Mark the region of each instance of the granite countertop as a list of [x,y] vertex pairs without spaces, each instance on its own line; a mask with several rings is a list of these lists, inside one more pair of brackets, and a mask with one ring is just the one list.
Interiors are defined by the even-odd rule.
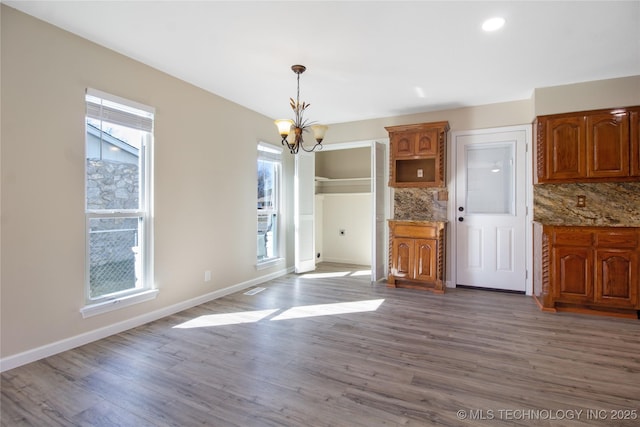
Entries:
[[[640,182],[624,182],[622,183],[584,183],[562,184],[539,184],[534,186],[534,211],[533,220],[538,223],[546,225],[567,226],[636,227],[640,227]],[[584,199],[584,203],[581,207],[578,202],[578,195]]]

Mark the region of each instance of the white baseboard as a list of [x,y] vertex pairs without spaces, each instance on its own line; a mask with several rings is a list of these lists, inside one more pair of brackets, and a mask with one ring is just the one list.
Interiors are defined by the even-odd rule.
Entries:
[[188,300],[157,310],[120,322],[78,335],[20,353],[0,359],[0,373],[86,344],[162,318],[193,307],[245,289],[293,272],[293,267],[280,270],[270,274],[214,291],[192,299]]

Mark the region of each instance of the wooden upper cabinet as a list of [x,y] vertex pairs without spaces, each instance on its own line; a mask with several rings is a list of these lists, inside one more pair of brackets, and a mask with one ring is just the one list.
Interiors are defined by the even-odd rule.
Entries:
[[582,117],[562,117],[556,118],[552,117],[540,124],[544,130],[544,146],[541,148],[545,151],[546,163],[546,176],[551,180],[580,178],[586,176],[585,125],[584,121]]
[[630,162],[630,175],[633,177],[640,177],[640,108],[631,111],[630,116],[630,153],[631,157]]
[[448,122],[433,122],[420,124],[395,126],[384,128],[389,132],[390,142],[390,176],[389,185],[395,187],[444,187],[446,176],[445,170],[446,144],[446,139],[449,128]]
[[535,183],[581,182],[588,181],[596,182],[615,181],[640,181],[640,137],[638,128],[640,124],[639,114],[640,107],[631,107],[612,110],[601,110],[543,116],[539,116],[535,121],[537,137],[535,148],[536,152]]
[[629,112],[609,113],[586,115],[587,142],[588,177],[629,177],[630,163]]
[[394,148],[393,154],[397,157],[430,156],[434,156],[438,153],[439,134],[438,129],[427,129],[420,132],[403,132],[395,133],[391,136],[393,148]]

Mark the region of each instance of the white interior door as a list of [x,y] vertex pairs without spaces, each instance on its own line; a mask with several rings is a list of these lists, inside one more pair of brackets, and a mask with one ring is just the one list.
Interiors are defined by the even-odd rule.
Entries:
[[384,277],[385,255],[385,206],[386,172],[385,168],[386,162],[386,146],[378,142],[372,142],[371,181],[372,202],[373,224],[372,237],[371,278],[374,282]]
[[294,200],[294,225],[295,231],[294,244],[295,272],[300,273],[315,270],[314,213],[315,187],[315,160],[314,153],[308,153],[301,150],[295,157]]
[[525,292],[526,282],[526,186],[525,182],[526,132],[518,130],[504,130],[495,129],[490,132],[457,133],[453,136],[456,147],[456,195],[455,199],[456,219],[456,284],[463,285]]

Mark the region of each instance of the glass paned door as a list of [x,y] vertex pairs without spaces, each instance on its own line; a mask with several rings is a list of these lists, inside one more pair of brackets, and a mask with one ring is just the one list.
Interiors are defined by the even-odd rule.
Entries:
[[472,214],[514,214],[514,182],[515,178],[513,165],[514,159],[514,145],[510,143],[503,145],[466,146],[466,175],[467,179],[466,192],[466,212]]
[[524,131],[497,131],[479,131],[457,134],[454,141],[456,150],[456,219],[455,223],[456,243],[456,284],[469,286],[520,291],[525,291],[525,223],[526,217],[525,194],[525,154],[526,136]]

